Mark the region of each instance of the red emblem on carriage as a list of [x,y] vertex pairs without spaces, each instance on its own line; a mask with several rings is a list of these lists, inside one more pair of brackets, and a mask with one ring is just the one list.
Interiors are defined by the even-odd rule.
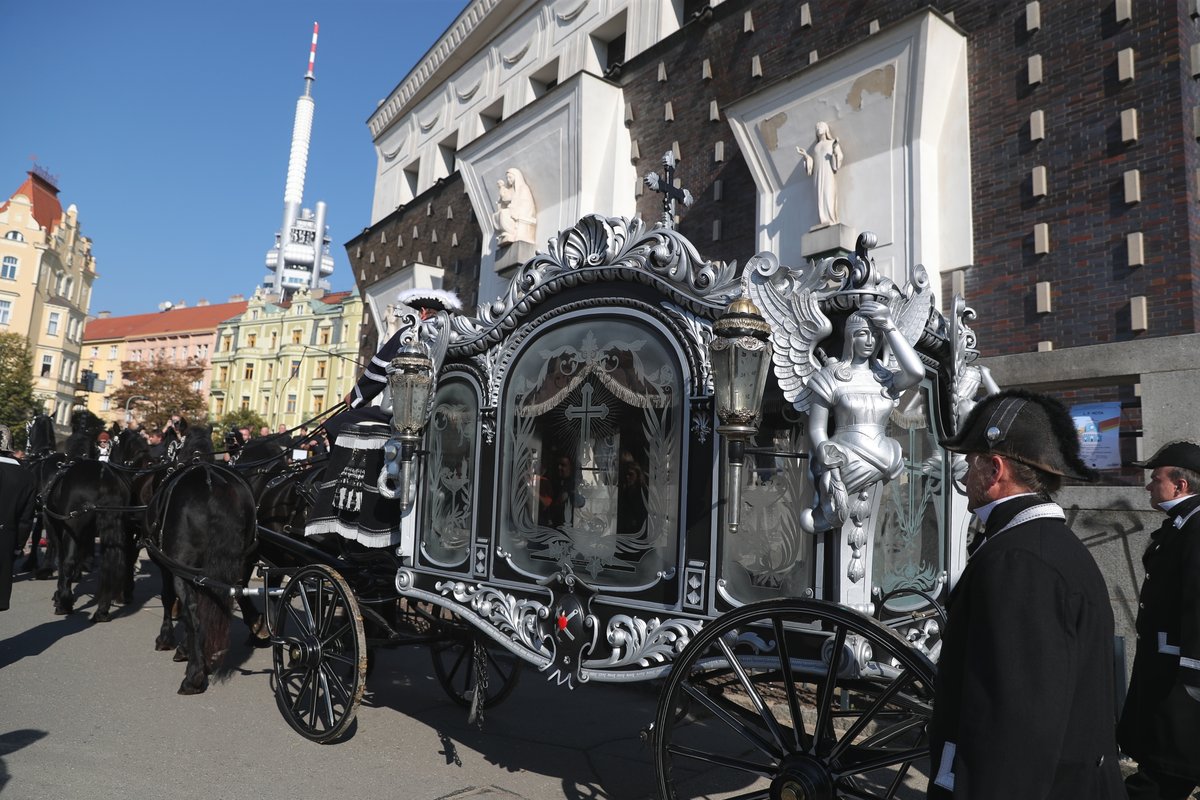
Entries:
[[560,631],[565,630],[568,624],[568,617],[564,614],[560,613],[557,619],[557,626]]

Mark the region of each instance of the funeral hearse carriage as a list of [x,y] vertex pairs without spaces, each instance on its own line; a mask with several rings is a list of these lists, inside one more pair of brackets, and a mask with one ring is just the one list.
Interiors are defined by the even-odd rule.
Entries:
[[391,424],[355,426],[339,437],[339,448],[306,532],[358,541],[352,553],[295,544],[287,581],[273,614],[277,696],[285,715],[301,734],[326,742],[345,732],[361,697],[367,664],[363,614],[390,631],[397,603],[427,620],[438,672],[466,703],[497,703],[523,663],[562,686],[658,679],[665,681],[657,715],[649,729],[662,796],[894,797],[919,786],[927,760],[924,725],[929,716],[941,601],[964,563],[967,514],[959,464],[937,446],[991,381],[976,364],[970,310],[956,297],[943,315],[919,264],[885,277],[871,260],[872,234],[860,234],[855,250],[792,267],[763,252],[743,265],[706,260],[670,225],[590,215],[549,242],[546,250],[519,267],[505,295],[468,314],[399,312],[406,345],[389,366]]

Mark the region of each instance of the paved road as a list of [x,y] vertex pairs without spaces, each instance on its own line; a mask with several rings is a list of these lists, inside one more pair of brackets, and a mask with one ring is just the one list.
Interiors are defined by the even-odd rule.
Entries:
[[592,685],[573,691],[549,685],[539,674],[528,670],[507,703],[488,711],[483,731],[467,724],[465,711],[447,699],[432,674],[428,652],[415,647],[383,652],[371,676],[353,737],[337,745],[314,745],[293,732],[278,713],[269,682],[271,651],[242,644],[244,629],[238,622],[225,676],[202,695],[187,697],[175,694],[185,668],[152,647],[161,617],[157,571],[143,560],[133,602],[106,625],[89,623],[94,579],[85,579],[75,615],[55,618],[51,606],[52,582],[18,578],[11,611],[0,613],[0,794],[6,800],[126,800],[133,797],[172,800],[253,797],[258,800],[352,797],[356,800],[417,800],[485,798],[500,800],[648,798],[653,796],[652,753],[637,737],[654,713],[656,687],[646,684],[619,687]]

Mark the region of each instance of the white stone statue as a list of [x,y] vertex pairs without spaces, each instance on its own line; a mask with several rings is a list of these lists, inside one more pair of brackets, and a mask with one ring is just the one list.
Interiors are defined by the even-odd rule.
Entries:
[[821,121],[816,124],[816,142],[811,153],[797,145],[796,150],[805,164],[807,174],[814,177],[814,182],[819,223],[816,227],[833,225],[839,222],[836,176],[843,162],[843,153],[838,139],[833,136],[826,122]]
[[519,169],[510,167],[505,173],[505,177],[497,181],[498,193],[497,209],[494,214],[498,244],[503,247],[518,242],[536,243],[537,208],[529,187]]

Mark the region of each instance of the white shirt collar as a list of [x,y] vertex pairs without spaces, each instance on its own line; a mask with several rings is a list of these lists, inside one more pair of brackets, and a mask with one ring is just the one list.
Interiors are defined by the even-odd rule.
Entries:
[[1190,494],[1161,503],[1158,505],[1164,512],[1168,512],[1175,506],[1195,496],[1194,494]]
[[1030,496],[1035,493],[1027,492],[1000,498],[985,505],[977,509],[973,512],[979,519],[982,524],[986,525],[989,516],[994,511],[996,507],[1005,502],[1019,497]]
[[4,455],[0,455],[0,463],[7,463],[16,465],[21,466],[20,462],[14,458],[9,456]]

